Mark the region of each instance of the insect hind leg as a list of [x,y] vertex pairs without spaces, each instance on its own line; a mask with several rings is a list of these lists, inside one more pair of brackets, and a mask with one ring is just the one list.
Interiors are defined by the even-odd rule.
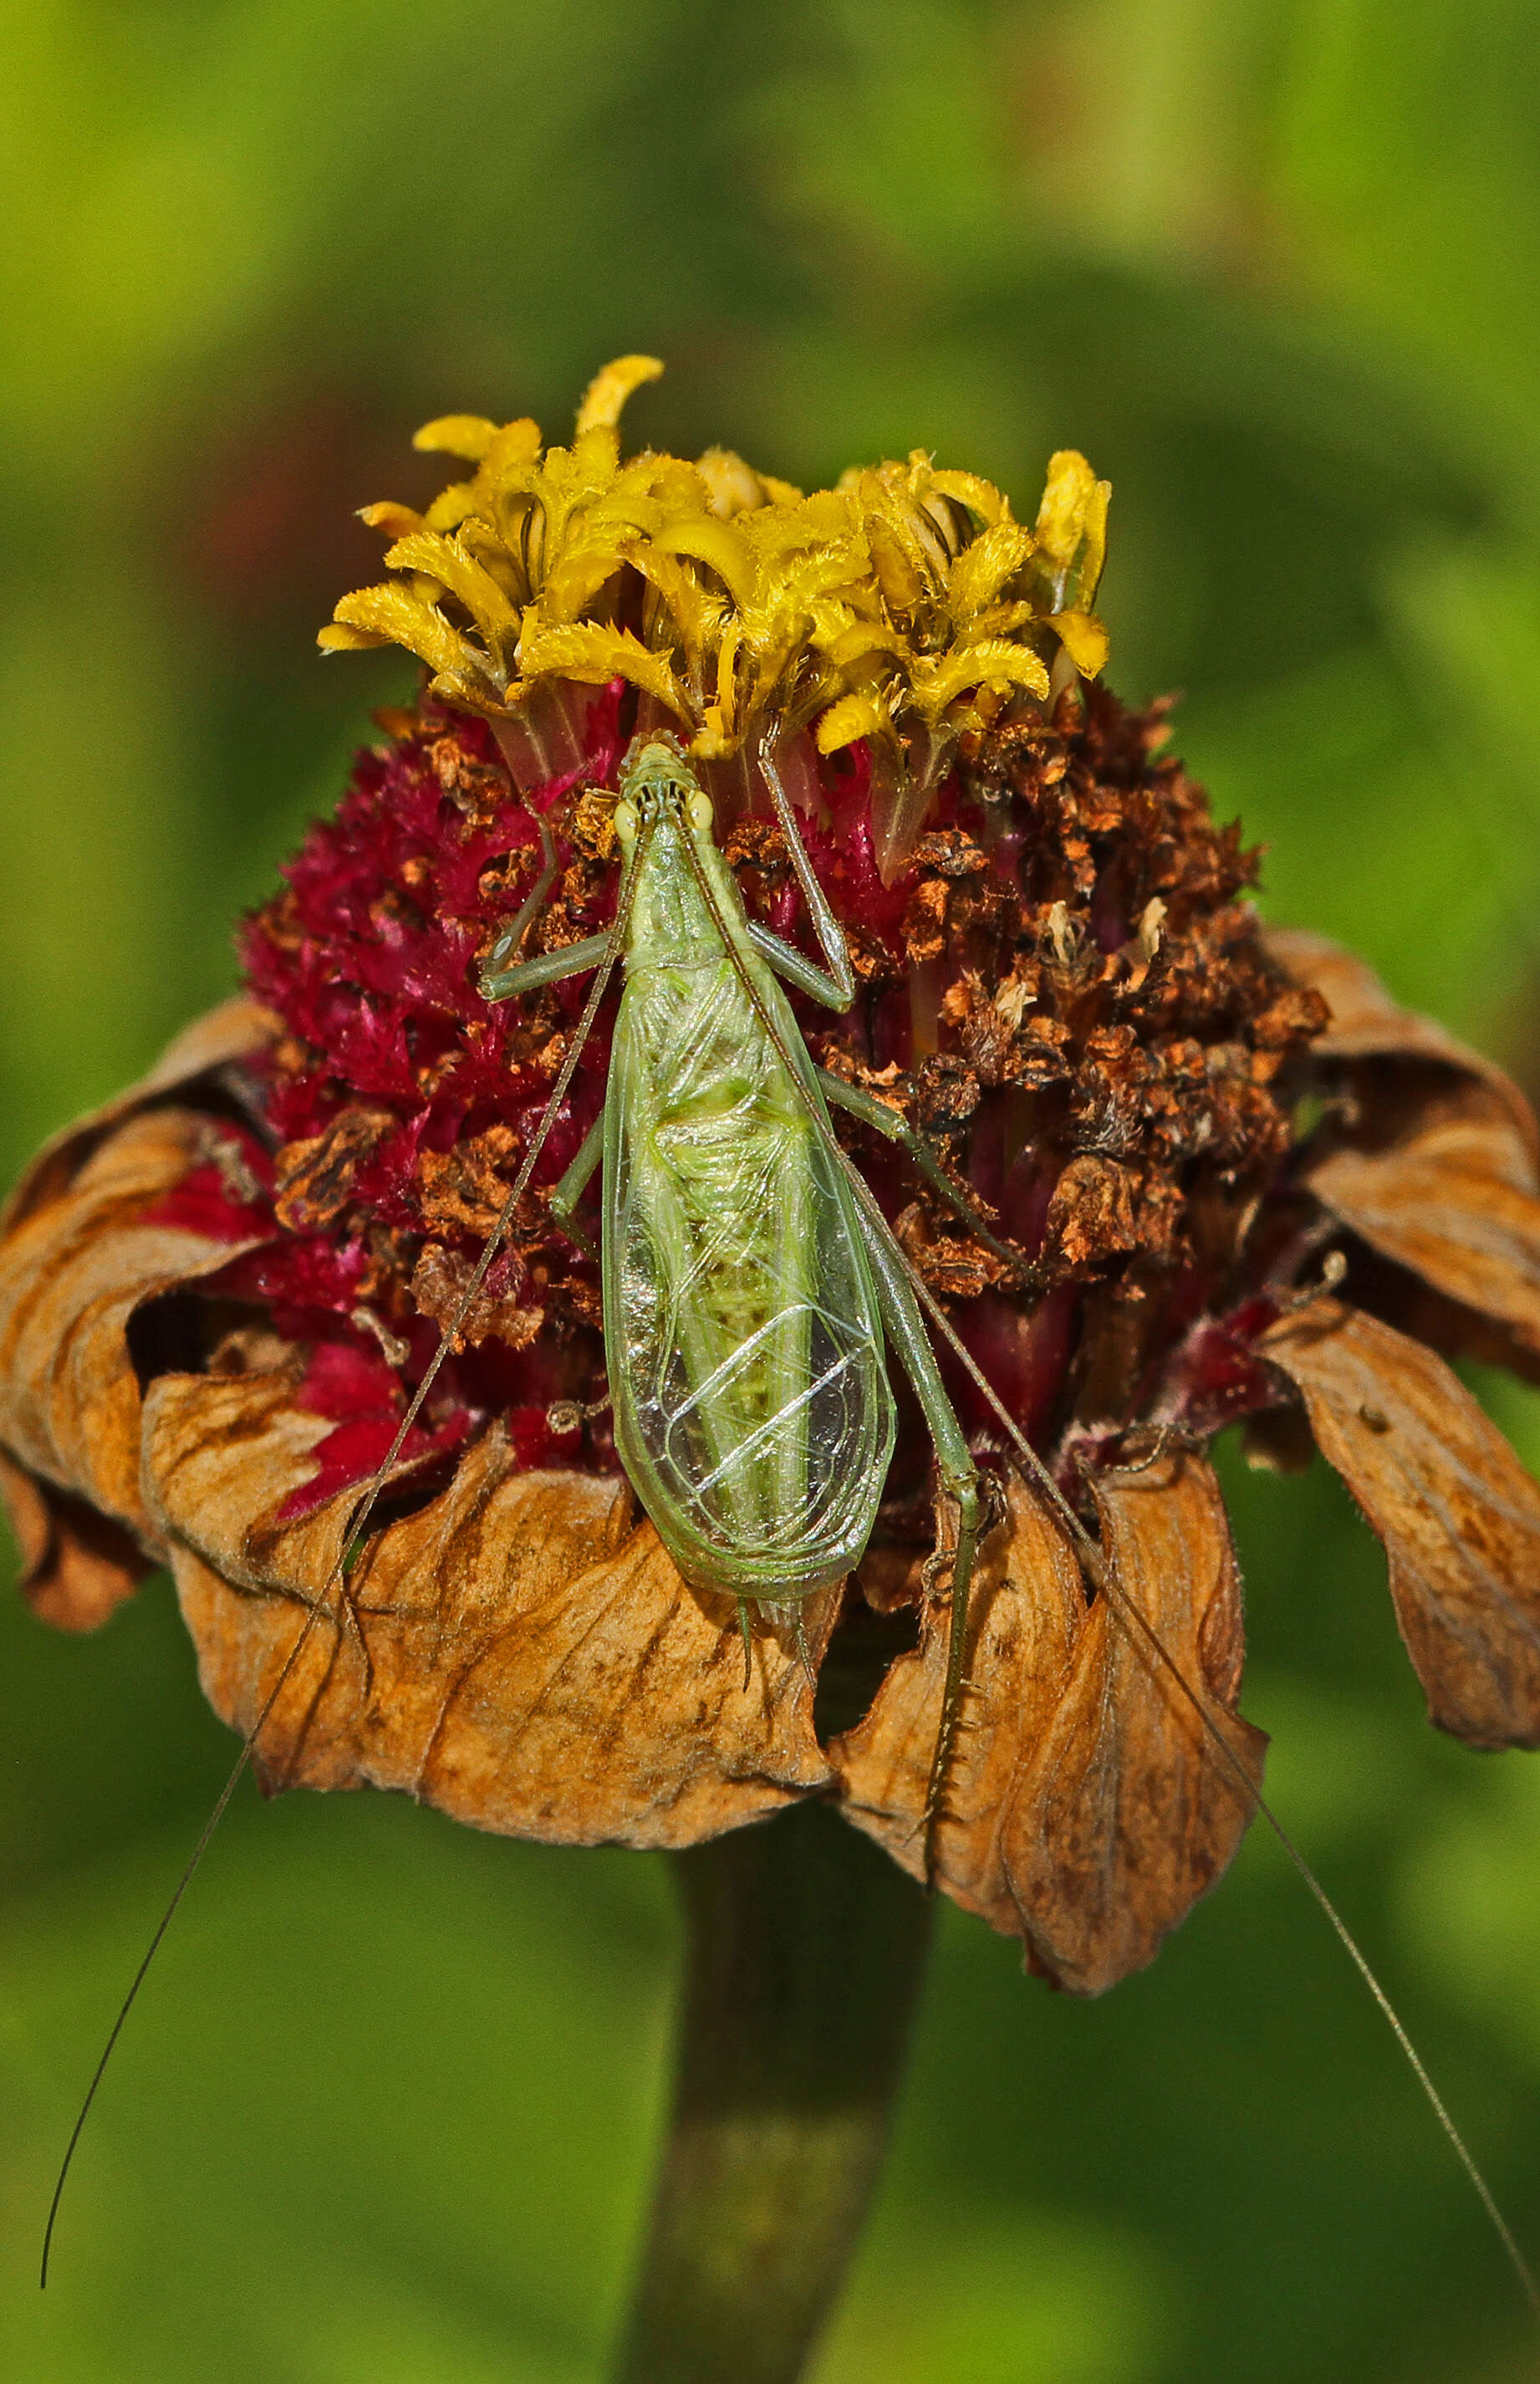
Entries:
[[[925,1877],[927,1889],[934,1885],[938,1837],[947,1781],[959,1730],[968,1643],[970,1598],[975,1553],[993,1517],[993,1505],[945,1388],[909,1278],[903,1256],[885,1224],[860,1203],[858,1214],[888,1336],[915,1392],[932,1438],[937,1461],[938,1498],[949,1498],[957,1509],[957,1533],[951,1555],[948,1654],[940,1715],[926,1794],[925,1816]],[[930,1591],[946,1559],[939,1546],[925,1568],[925,1587]]]
[[947,1172],[930,1142],[892,1107],[820,1066],[814,1071],[825,1099],[901,1148],[912,1162],[980,1242],[1011,1269],[1020,1285],[1036,1282],[1037,1271],[1020,1249],[1000,1238],[991,1229],[970,1193]]

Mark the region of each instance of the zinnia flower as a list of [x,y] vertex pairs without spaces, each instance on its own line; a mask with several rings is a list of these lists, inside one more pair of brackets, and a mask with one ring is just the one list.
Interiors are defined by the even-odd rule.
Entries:
[[[1436,1723],[1479,1746],[1540,1743],[1540,1492],[1446,1361],[1466,1352],[1540,1375],[1540,1227],[1534,1120],[1514,1085],[1319,937],[1264,928],[1247,898],[1258,863],[1164,748],[1167,706],[1128,711],[1099,684],[1107,639],[1093,613],[1108,493],[1078,454],[1055,455],[1031,527],[986,482],[915,453],[807,497],[727,454],[621,456],[620,408],[655,364],[623,358],[591,386],[571,447],[545,447],[534,424],[448,416],[417,438],[473,467],[424,514],[377,504],[390,577],[343,600],[325,645],[404,644],[428,671],[241,935],[247,992],[188,1030],[144,1081],[47,1148],[12,1198],[0,1241],[0,1440],[33,1607],[61,1628],[95,1627],[152,1565],[170,1567],[211,1702],[249,1730],[342,1556],[352,1516],[461,1301],[569,1046],[582,986],[489,1004],[476,972],[554,854],[526,956],[601,931],[614,910],[613,788],[632,736],[666,726],[690,752],[751,916],[795,939],[801,897],[756,763],[768,734],[860,984],[848,1016],[795,1004],[812,1053],[923,1136],[932,1165],[842,1114],[836,1124],[905,1253],[1101,1548],[1120,1599],[1095,1595],[1062,1521],[1014,1471],[996,1417],[950,1357],[942,1362],[974,1449],[1001,1486],[975,1582],[962,1722],[935,1844],[937,1885],[1022,1943],[1033,1968],[1091,1993],[1142,1964],[1231,1858],[1249,1815],[1231,1763],[1115,1609],[1136,1606],[1256,1780],[1264,1741],[1239,1715],[1241,1589],[1207,1444],[1235,1424],[1260,1462],[1298,1464],[1314,1440],[1385,1543],[1398,1620]],[[930,1449],[908,1395],[877,1532],[857,1574],[807,1608],[808,1657],[761,1615],[746,1687],[733,1599],[688,1588],[637,1507],[611,1436],[594,1230],[561,1230],[544,1198],[604,1104],[610,1009],[586,1044],[537,1173],[374,1512],[341,1612],[315,1632],[268,1717],[255,1757],[267,1786],[397,1787],[478,1827],[563,1843],[682,1847],[819,1797],[918,1872],[949,1629],[932,1556]]]

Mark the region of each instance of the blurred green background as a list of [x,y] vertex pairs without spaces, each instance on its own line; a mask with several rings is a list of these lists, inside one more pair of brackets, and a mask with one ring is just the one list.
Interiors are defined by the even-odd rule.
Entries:
[[[404,670],[387,655],[320,666],[313,629],[379,552],[350,509],[435,485],[409,430],[446,408],[536,415],[559,437],[592,369],[631,347],[666,356],[668,378],[633,404],[631,433],[689,452],[720,439],[799,482],[917,444],[995,476],[1030,510],[1051,447],[1077,443],[1114,482],[1111,677],[1127,696],[1185,688],[1179,742],[1227,813],[1268,842],[1267,905],[1366,948],[1394,983],[1535,1080],[1540,787],[1540,19],[1531,0],[12,0],[1,23],[3,290],[0,1139],[8,1173],[44,1133],[141,1069],[177,1024],[230,986],[230,919],[260,896]],[[137,2014],[82,2154],[45,2303],[31,2273],[49,2181],[110,2013],[230,1758],[161,1582],[93,1642],[56,1640],[7,1601],[0,1826],[0,2358],[26,2384],[223,2378],[249,2384],[575,2384],[597,2378],[620,2303],[664,2091],[674,1915],[659,1864],[486,1841],[386,1799],[238,1799]],[[1085,2007],[1019,1978],[1012,1948],[947,1910],[887,2183],[816,2384],[1503,2383],[1535,2372],[1522,2309],[1468,2192],[1358,1984],[1278,1855],[1259,1834],[1152,1971]],[[1332,1481],[1247,1478],[1232,1464],[1254,1634],[1248,1710],[1274,1733],[1274,1796],[1378,1963],[1532,2252],[1540,2246],[1540,1764],[1464,1754],[1428,1731],[1390,1620],[1378,1554]],[[1540,1459],[1536,1401],[1497,1385],[1502,1418]]]

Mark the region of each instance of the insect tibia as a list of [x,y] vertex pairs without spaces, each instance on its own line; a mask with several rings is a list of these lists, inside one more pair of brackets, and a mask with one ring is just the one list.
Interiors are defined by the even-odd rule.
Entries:
[[479,972],[485,992],[487,976],[508,969],[515,962],[529,928],[542,908],[557,877],[560,867],[551,818],[542,814],[536,818],[542,864],[529,892],[486,957]]
[[478,982],[484,1000],[499,1001],[578,975],[599,966],[613,950],[613,934],[606,933],[559,948],[534,959],[500,969],[491,964],[491,956],[478,967]]

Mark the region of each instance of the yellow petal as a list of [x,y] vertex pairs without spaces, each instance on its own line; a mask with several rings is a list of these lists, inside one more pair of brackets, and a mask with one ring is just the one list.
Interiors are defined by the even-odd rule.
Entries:
[[688,560],[659,552],[644,540],[638,540],[626,558],[653,591],[643,617],[650,644],[661,605],[672,619],[674,639],[682,649],[693,671],[702,664],[713,637],[719,631],[731,608],[715,591],[702,585]]
[[1096,677],[1105,666],[1110,652],[1110,640],[1104,626],[1097,616],[1088,613],[1071,610],[1053,615],[1049,624],[1057,633],[1079,673],[1087,679]]
[[875,513],[867,513],[864,524],[871,560],[887,605],[895,613],[910,612],[920,602],[926,591],[925,579],[891,524]]
[[518,632],[519,614],[497,582],[482,565],[472,560],[453,540],[427,530],[408,535],[392,545],[386,554],[387,565],[394,569],[423,573],[439,582],[463,604],[488,640],[505,639],[511,645]]
[[966,620],[994,601],[1006,582],[1032,554],[1035,543],[1032,534],[1015,523],[1002,522],[986,529],[959,553],[949,573],[948,596],[950,608],[959,620]]
[[904,652],[903,640],[887,624],[858,622],[843,629],[827,646],[828,660],[838,669],[849,669],[870,654],[898,655]]
[[497,432],[498,426],[488,418],[466,415],[451,415],[433,419],[420,428],[414,436],[413,446],[419,451],[449,453],[469,461],[479,462],[486,453]]
[[482,458],[478,482],[495,487],[501,486],[509,472],[533,464],[540,456],[542,442],[540,429],[531,417],[521,417],[502,427],[496,431]]
[[733,740],[727,728],[719,705],[710,705],[704,711],[702,726],[689,748],[691,756],[702,761],[715,761],[728,758],[733,749]]
[[469,646],[432,607],[399,585],[388,583],[351,592],[335,608],[334,620],[340,627],[369,632],[371,639],[401,644],[440,673],[476,666],[479,659]]
[[1108,513],[1112,490],[1110,481],[1097,481],[1087,503],[1081,556],[1076,575],[1076,592],[1079,609],[1087,612],[1094,599],[1105,560]]
[[752,557],[745,541],[731,523],[703,515],[695,518],[671,521],[658,531],[652,543],[663,552],[678,553],[706,564],[723,581],[737,603],[744,603],[751,593],[753,576]]
[[540,677],[561,676],[601,686],[618,676],[650,693],[681,718],[689,715],[689,702],[665,656],[643,646],[631,633],[597,625],[569,625],[543,630],[520,641],[519,663],[526,680]]
[[641,354],[627,354],[604,366],[590,384],[577,416],[576,436],[579,438],[587,431],[601,428],[616,428],[628,397],[637,388],[660,377],[664,367],[660,359]]
[[1089,464],[1078,451],[1057,451],[1049,459],[1044,492],[1038,510],[1037,530],[1039,542],[1049,556],[1061,565],[1068,565],[1080,542],[1087,507],[1097,483]]
[[888,724],[888,714],[879,699],[868,693],[847,695],[829,708],[815,724],[814,735],[818,751],[826,756],[862,738],[879,733]]
[[393,540],[425,527],[423,517],[409,507],[388,500],[361,507],[357,516],[369,527],[382,531]]
[[986,640],[931,660],[918,659],[913,670],[913,691],[915,702],[924,716],[933,722],[958,695],[990,682],[1020,686],[1040,698],[1049,693],[1049,677],[1043,662],[1029,649],[1002,640]]
[[935,491],[962,504],[990,526],[1012,518],[1009,502],[999,489],[978,476],[961,470],[946,469],[937,471],[932,475],[931,485]]
[[727,736],[727,725],[735,715],[736,679],[735,675],[737,656],[741,636],[740,625],[735,621],[728,623],[723,633],[717,653],[716,682],[717,703],[706,713],[706,725],[719,736]]
[[397,641],[382,632],[367,630],[341,623],[333,623],[323,627],[317,634],[317,643],[325,652],[362,651],[382,648]]
[[759,475],[737,453],[715,445],[705,450],[697,460],[696,468],[707,489],[707,501],[711,513],[723,521],[743,512],[757,510],[766,503],[766,489]]
[[478,504],[478,491],[473,482],[458,482],[448,485],[430,504],[423,517],[423,525],[429,529],[443,531],[455,529],[472,512]]
[[775,504],[793,507],[809,502],[803,491],[794,485],[769,474],[761,473],[760,477],[768,497]]

